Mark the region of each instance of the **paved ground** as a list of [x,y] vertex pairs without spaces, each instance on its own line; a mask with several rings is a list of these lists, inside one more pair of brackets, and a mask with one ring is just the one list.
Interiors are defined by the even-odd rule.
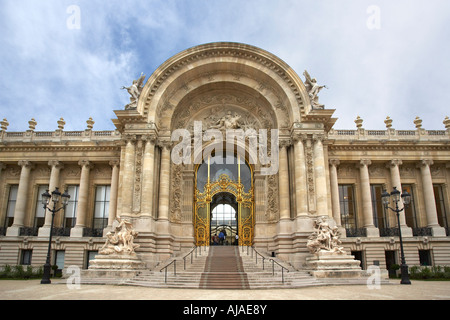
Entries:
[[64,284],[41,285],[39,280],[0,280],[0,300],[98,300],[204,300],[315,300],[429,300],[450,300],[450,281],[412,281],[412,285],[382,285],[380,289],[370,289],[364,285],[315,287],[295,289],[258,290],[214,290],[192,289],[161,289],[127,286],[97,285],[81,285],[79,289],[70,289]]

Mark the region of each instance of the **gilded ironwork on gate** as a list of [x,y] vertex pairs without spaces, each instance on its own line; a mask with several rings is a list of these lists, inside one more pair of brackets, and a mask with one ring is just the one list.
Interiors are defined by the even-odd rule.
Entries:
[[239,245],[252,246],[254,231],[253,198],[253,187],[246,193],[239,177],[238,181],[234,181],[226,174],[221,174],[217,180],[212,183],[208,180],[204,187],[204,192],[200,192],[196,187],[195,196],[195,210],[194,221],[196,246],[204,246],[210,244],[210,204],[213,197],[217,194],[223,192],[233,194],[236,198],[238,205],[238,225]]

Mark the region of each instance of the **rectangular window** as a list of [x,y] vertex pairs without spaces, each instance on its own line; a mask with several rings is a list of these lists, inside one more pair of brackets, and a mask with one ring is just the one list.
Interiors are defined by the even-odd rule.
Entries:
[[386,268],[388,270],[390,278],[391,277],[395,277],[396,275],[396,268],[392,266],[397,265],[397,252],[392,250],[385,250],[385,254]]
[[363,251],[351,251],[351,256],[352,254],[355,258],[355,260],[359,260],[360,262],[360,266],[362,269],[366,269],[365,266],[364,258],[363,253]]
[[94,214],[93,229],[102,229],[106,227],[108,222],[108,216],[110,196],[110,185],[106,185],[102,186],[96,186],[96,193],[94,210]]
[[388,225],[388,221],[387,221],[384,207],[382,203],[381,196],[383,189],[382,185],[370,185],[371,191],[372,206],[373,214],[373,220],[375,227],[382,229],[389,227]]
[[20,264],[23,265],[31,265],[32,250],[22,250],[21,253],[21,259]]
[[6,217],[4,226],[7,227],[5,228],[10,227],[13,223],[14,217],[14,213],[16,204],[18,189],[18,185],[11,185],[10,187],[8,200],[7,207]]
[[355,206],[355,201],[354,194],[353,185],[339,185],[340,212],[341,216],[342,225],[347,229],[357,229],[357,222]]
[[418,250],[419,252],[419,257],[420,265],[423,266],[430,266],[432,265],[431,254],[430,250]]
[[437,212],[439,225],[442,227],[447,228],[449,227],[449,217],[447,213],[444,194],[444,190],[442,185],[433,185]]
[[416,228],[420,227],[417,222],[416,212],[415,207],[415,198],[414,194],[413,185],[409,184],[402,184],[402,189],[404,189],[400,192],[407,191],[411,196],[411,203],[409,204],[405,210],[405,217],[407,226],[412,228]]
[[98,253],[98,251],[87,251],[86,264],[86,269],[88,269],[90,264],[90,261],[95,259],[95,257]]
[[69,228],[67,229],[74,227],[76,223],[76,214],[78,202],[79,185],[71,185],[67,187],[68,193],[70,196],[69,202],[64,211],[64,228]]
[[46,192],[49,188],[49,186],[47,185],[40,185],[38,188],[38,193],[36,199],[35,219],[34,226],[35,228],[39,228],[43,226],[45,221],[45,210],[42,204],[42,194]]
[[55,252],[55,265],[56,265],[58,270],[62,270],[64,268],[65,252],[64,250],[58,250],[56,251]]

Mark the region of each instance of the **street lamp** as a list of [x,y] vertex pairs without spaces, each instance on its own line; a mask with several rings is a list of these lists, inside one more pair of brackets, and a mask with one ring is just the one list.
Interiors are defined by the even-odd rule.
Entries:
[[[42,195],[42,203],[45,210],[49,210],[52,214],[49,242],[47,255],[46,262],[44,268],[43,277],[40,284],[51,284],[50,278],[51,264],[50,265],[51,249],[53,226],[55,213],[66,207],[70,198],[67,189],[62,195],[56,186],[54,191],[50,194],[48,189]],[[62,197],[62,207],[56,209],[56,205],[57,205]],[[51,199],[53,203],[53,209],[49,209],[49,205]]]
[[[405,190],[401,195],[399,189],[398,191],[395,186],[394,189],[390,194],[385,190],[383,192],[381,196],[382,198],[382,202],[386,210],[389,209],[397,213],[397,219],[399,234],[401,253],[401,284],[411,284],[408,273],[408,266],[406,265],[403,247],[402,237],[400,223],[400,212],[404,210],[411,202],[411,195]],[[395,204],[395,209],[389,207],[390,196],[392,198]],[[404,205],[403,209],[399,209],[398,203],[401,198]]]

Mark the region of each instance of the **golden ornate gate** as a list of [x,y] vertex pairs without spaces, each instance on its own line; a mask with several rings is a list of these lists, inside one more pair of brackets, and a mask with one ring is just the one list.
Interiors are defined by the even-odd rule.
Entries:
[[240,180],[240,172],[238,181],[232,181],[227,174],[221,174],[218,180],[211,183],[208,169],[208,180],[204,187],[204,193],[198,190],[196,184],[194,203],[195,201],[194,224],[194,228],[196,243],[197,246],[209,246],[211,237],[210,232],[210,221],[211,217],[210,206],[211,201],[214,195],[224,192],[233,194],[236,198],[238,205],[238,225],[239,245],[248,246],[252,245],[254,233],[254,218],[253,187],[247,192],[244,191],[244,187]]

